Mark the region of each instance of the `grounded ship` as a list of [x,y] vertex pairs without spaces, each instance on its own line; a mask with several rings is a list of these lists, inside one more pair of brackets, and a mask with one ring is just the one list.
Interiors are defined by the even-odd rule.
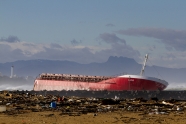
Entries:
[[36,91],[48,90],[49,91],[55,90],[59,91],[64,90],[79,90],[98,91],[106,90],[109,91],[114,91],[133,90],[163,90],[167,87],[168,83],[164,80],[158,79],[159,78],[149,77],[143,76],[144,71],[145,67],[148,57],[146,54],[145,59],[140,75],[123,75],[115,77],[99,76],[92,76],[80,75],[60,74],[55,74],[43,73],[38,76],[35,81],[33,90]]

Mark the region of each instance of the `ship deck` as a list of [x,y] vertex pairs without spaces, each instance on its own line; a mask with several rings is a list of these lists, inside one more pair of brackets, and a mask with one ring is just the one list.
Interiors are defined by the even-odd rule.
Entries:
[[54,80],[69,81],[73,81],[88,82],[96,82],[94,83],[109,79],[113,78],[115,77],[103,76],[97,76],[83,75],[79,75],[63,74],[55,74],[43,73],[39,75],[40,76],[36,78],[39,80]]

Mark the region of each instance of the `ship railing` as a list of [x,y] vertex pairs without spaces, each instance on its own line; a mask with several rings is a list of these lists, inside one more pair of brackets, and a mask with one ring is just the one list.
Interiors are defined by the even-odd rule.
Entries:
[[48,80],[63,80],[78,81],[89,82],[93,81],[94,82],[98,82],[104,80],[106,80],[114,77],[100,76],[93,76],[83,75],[79,75],[63,74],[54,74],[46,73],[42,73],[41,75],[40,73],[39,79]]

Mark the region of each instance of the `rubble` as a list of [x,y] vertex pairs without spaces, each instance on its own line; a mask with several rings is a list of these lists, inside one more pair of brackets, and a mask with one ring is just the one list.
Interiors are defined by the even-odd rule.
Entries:
[[[66,96],[52,95],[48,94],[42,95],[34,93],[24,92],[15,92],[1,91],[0,94],[0,113],[6,114],[9,115],[14,115],[27,113],[32,112],[56,111],[61,112],[60,114],[61,116],[65,115],[74,116],[80,116],[83,114],[88,114],[92,113],[93,116],[98,116],[99,114],[97,113],[102,113],[120,111],[139,112],[142,114],[147,115],[162,114],[179,113],[186,111],[186,100],[177,100],[173,99],[169,100],[158,100],[160,99],[154,97],[147,100],[142,98],[128,99],[122,99],[117,97],[111,98],[104,98],[84,97]],[[54,115],[52,114],[48,115],[45,116],[50,117]]]

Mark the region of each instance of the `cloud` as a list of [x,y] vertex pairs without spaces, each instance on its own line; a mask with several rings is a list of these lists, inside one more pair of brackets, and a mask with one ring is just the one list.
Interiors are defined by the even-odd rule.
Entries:
[[[74,61],[80,63],[102,62],[105,62],[111,56],[121,56],[130,58],[134,58],[137,62],[140,62],[140,54],[138,50],[136,50],[126,43],[122,42],[125,41],[125,40],[118,37],[117,35],[113,34],[108,34],[104,33],[107,35],[100,35],[99,40],[100,40],[105,43],[107,43],[106,47],[102,45],[94,46],[65,46],[58,44],[54,43],[48,44],[28,43],[23,41],[21,42],[10,43],[8,42],[0,42],[0,63],[11,62],[19,60],[32,60],[36,59],[57,60],[65,60]],[[166,51],[165,53],[155,56],[154,57],[154,52],[152,52],[152,57],[150,54],[150,61],[154,63],[158,66],[177,68],[178,67],[185,67],[186,55],[186,51],[182,52],[183,51]],[[157,50],[156,46],[150,46],[147,48],[153,51],[154,51]],[[106,41],[106,36],[111,37],[113,38],[108,38],[109,40]],[[111,39],[113,39],[113,42],[110,40]]]
[[21,45],[25,46],[30,47],[35,47],[35,45],[30,43],[24,43]]
[[156,46],[154,45],[150,46],[148,46],[148,50],[151,51],[152,51],[156,50]]
[[54,43],[52,43],[50,44],[51,48],[61,49],[63,47],[61,45]]
[[100,34],[99,37],[99,39],[102,39],[100,40],[111,45],[111,48],[109,49],[102,50],[98,52],[97,51],[97,56],[108,56],[108,52],[110,56],[123,56],[131,58],[131,56],[135,58],[137,60],[138,60],[140,55],[139,51],[133,49],[131,46],[127,45],[125,40],[120,38],[117,36],[115,35],[117,34],[103,33],[105,34]]
[[73,39],[71,42],[72,45],[75,46],[79,45],[81,42],[81,41],[78,42],[77,40]]
[[114,27],[115,25],[110,23],[108,24],[107,24],[104,26],[110,27]]
[[173,51],[173,48],[169,46],[164,47],[169,51]]
[[[52,60],[66,60],[73,61],[81,63],[102,62],[105,62],[111,56],[125,56],[127,57],[132,56],[134,57],[139,56],[139,52],[135,50],[131,47],[127,45],[126,44],[125,40],[118,37],[114,34],[103,33],[105,34],[100,34],[100,37],[101,41],[106,43],[112,47],[109,48],[105,47],[98,45],[100,46],[82,46],[78,45],[78,46],[74,45],[72,46],[63,46],[59,44],[54,43],[48,44],[40,44],[23,42],[8,43],[10,42],[0,42],[0,55],[1,59],[0,62],[7,62],[19,60],[43,59]],[[74,39],[72,43],[78,44],[79,42]]]
[[[150,55],[151,53],[149,61],[152,62],[156,65],[159,66],[171,68],[183,68],[183,67],[185,68],[186,55],[186,51],[182,52],[183,51],[166,51],[163,53],[159,53],[161,54],[156,55],[152,52],[151,51]],[[150,64],[154,65],[152,63]]]
[[[19,42],[13,42],[14,41],[16,41],[16,36],[14,38],[15,40],[9,40],[12,38],[3,39],[3,41],[7,40],[12,42],[4,42],[0,42],[0,58],[1,56],[0,62],[2,63],[6,62],[10,62],[18,60],[28,60],[37,59],[58,60],[66,60],[73,61],[81,63],[102,62],[105,62],[111,56],[124,56],[128,57],[132,56],[138,58],[139,56],[139,52],[135,50],[131,47],[127,45],[125,40],[120,38],[114,34],[104,33],[99,35],[99,39],[103,42],[107,44],[108,44],[107,47],[99,45],[97,46],[80,46],[81,41],[77,41],[76,39],[71,40],[72,46],[63,46],[59,44],[55,43],[47,44],[42,44],[23,42],[25,41]],[[109,49],[108,45],[110,45]]]
[[96,56],[101,57],[107,57],[104,59],[108,59],[109,56],[122,56],[130,58],[136,58],[134,59],[139,60],[140,53],[138,52],[140,51],[135,50],[131,47],[127,45],[123,44],[121,44],[115,43],[117,44],[113,44],[112,43],[111,48],[100,51],[95,53]]
[[104,33],[102,34],[100,34],[99,37],[101,40],[107,43],[112,44],[118,43],[118,42],[126,44],[126,41],[124,39],[120,39],[120,38],[115,35],[117,34]]
[[8,43],[20,42],[19,38],[16,36],[10,36],[7,38],[2,38],[1,37],[0,42],[10,42]]
[[153,38],[158,39],[167,46],[168,46],[170,50],[170,46],[171,47],[178,51],[186,51],[186,30],[175,30],[171,29],[155,28],[132,28],[125,30],[120,30],[115,32],[117,33],[125,35],[136,36],[141,36]]
[[0,62],[2,63],[6,62],[10,62],[18,60],[25,60],[29,59],[29,56],[33,54],[29,51],[33,49],[23,50],[19,48],[15,48],[17,49],[12,48],[11,45],[8,45],[13,43],[11,43],[7,44],[0,44],[0,58],[1,58]]
[[[10,61],[9,58],[9,56],[12,56],[12,50],[10,46],[5,44],[0,44],[0,54],[1,62]],[[3,61],[4,60],[6,61]]]

